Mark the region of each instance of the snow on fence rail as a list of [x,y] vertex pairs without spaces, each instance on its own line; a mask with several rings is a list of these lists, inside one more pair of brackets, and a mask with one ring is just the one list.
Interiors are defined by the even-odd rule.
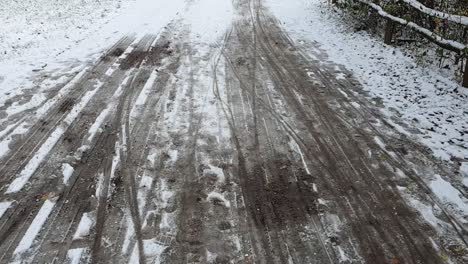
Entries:
[[[390,22],[394,22],[402,25],[407,26],[419,33],[424,37],[441,47],[445,49],[453,51],[465,57],[468,55],[468,46],[462,43],[452,40],[445,39],[433,32],[413,22],[408,21],[399,17],[394,16],[384,11],[382,7],[378,5],[367,0],[356,0],[359,2],[368,6],[377,11],[380,16],[386,18]],[[432,13],[436,16],[444,14],[446,19],[451,16],[453,20],[457,17],[461,19],[458,21],[453,21],[460,24],[465,25],[467,17],[449,15],[442,12],[436,11],[440,13]],[[464,75],[462,85],[463,86],[468,88],[468,61],[465,65]],[[386,34],[385,41],[387,44],[388,38],[387,33],[390,32],[390,40],[393,33],[390,29]],[[417,5],[418,2],[414,0],[402,0],[407,3],[411,2]],[[387,23],[387,28],[392,28],[391,24]]]
[[449,40],[443,38],[431,31],[414,23],[398,17],[392,15],[386,12],[378,5],[370,2],[366,0],[356,0],[369,6],[378,12],[379,15],[392,21],[402,25],[407,26],[411,28],[430,40],[443,48],[456,52],[464,52],[467,46],[457,41]]
[[436,10],[430,8],[415,0],[401,0],[404,2],[408,4],[422,12],[428,15],[439,18],[448,20],[449,21],[466,26],[468,26],[468,17],[464,16],[450,14],[446,13]]

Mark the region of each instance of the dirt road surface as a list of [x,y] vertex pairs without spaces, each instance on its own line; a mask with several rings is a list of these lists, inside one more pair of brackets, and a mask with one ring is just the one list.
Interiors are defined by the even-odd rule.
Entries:
[[[202,38],[191,37],[191,27],[181,19],[174,19],[160,33],[128,35],[112,46],[95,64],[83,65],[82,70],[59,77],[65,80],[50,91],[47,101],[27,111],[8,116],[2,126],[9,129],[0,138],[4,140],[17,129],[28,129],[24,135],[11,138],[8,152],[0,158],[0,263],[392,263],[464,263],[468,236],[465,222],[437,199],[422,179],[426,173],[449,174],[449,166],[436,161],[426,149],[402,135],[379,115],[379,102],[367,99],[359,84],[345,68],[327,61],[327,55],[311,43],[294,43],[262,0],[233,0],[233,22],[215,43],[204,42]],[[444,232],[437,232],[424,216],[413,208],[410,201],[417,202],[435,210]],[[13,98],[10,103],[27,99]]]

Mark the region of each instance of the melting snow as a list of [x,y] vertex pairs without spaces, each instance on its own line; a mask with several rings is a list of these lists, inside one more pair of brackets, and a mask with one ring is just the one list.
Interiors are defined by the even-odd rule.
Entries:
[[66,184],[67,184],[74,171],[74,168],[70,165],[66,163],[65,163],[63,164],[62,165],[63,183]]
[[37,214],[23,237],[14,251],[15,259],[19,257],[23,253],[29,249],[42,228],[53,208],[56,203],[50,200],[46,200]]
[[68,261],[69,259],[69,264],[79,264],[82,256],[86,249],[84,248],[74,248],[76,249],[72,249],[68,250],[67,255]]
[[460,171],[463,178],[462,181],[465,186],[468,187],[468,162],[465,162],[461,164]]
[[10,201],[6,202],[0,202],[0,220],[1,218],[6,211],[7,210],[8,210],[12,203],[13,202]]
[[220,183],[224,183],[225,181],[225,175],[222,169],[216,166],[214,166],[210,164],[211,165],[207,165],[210,167],[209,171],[213,173],[217,176],[217,178]]
[[441,199],[446,202],[456,205],[459,209],[463,211],[464,215],[468,215],[468,204],[466,199],[462,199],[459,191],[453,187],[450,183],[446,181],[439,175],[435,175],[436,179],[430,183],[430,187],[435,194]]
[[83,239],[84,238],[90,234],[90,231],[92,227],[94,224],[93,218],[90,215],[90,213],[84,213],[81,219],[73,237],[73,240]]
[[215,200],[219,200],[223,202],[225,206],[229,208],[231,205],[229,201],[221,194],[216,192],[211,192],[210,194],[209,192],[207,199],[210,201]]
[[[149,240],[144,240],[143,243],[144,250],[146,259],[147,259],[147,263],[150,263],[157,264],[161,263],[161,255],[167,247],[167,246],[162,245],[155,240],[157,239],[153,239]],[[139,259],[138,248],[139,247],[135,246],[132,255],[130,259],[129,264],[137,264],[139,263]]]

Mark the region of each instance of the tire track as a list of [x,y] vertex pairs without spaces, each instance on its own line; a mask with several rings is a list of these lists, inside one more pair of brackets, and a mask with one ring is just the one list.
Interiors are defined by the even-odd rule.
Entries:
[[[24,217],[25,212],[30,211],[31,214],[35,213],[34,206],[30,206],[36,204],[37,196],[34,195],[47,193],[47,186],[44,191],[40,190],[45,186],[41,184],[42,185],[36,186],[30,190],[33,195],[28,195],[14,196],[9,198],[14,198],[17,202],[15,208],[10,208],[9,213],[3,218],[2,216],[2,228],[0,234],[2,238],[3,243],[0,243],[0,248],[2,248],[5,253],[11,252],[11,245],[17,243],[18,239],[18,235],[12,236],[17,231],[21,233],[25,230],[17,229],[19,224],[23,225],[27,224],[28,219]],[[39,167],[39,174],[44,170],[44,167]],[[103,71],[104,70],[101,66],[95,69]],[[58,109],[64,109],[60,107],[65,105],[61,104]],[[7,246],[7,250],[3,247]],[[86,90],[82,92],[83,94]],[[2,198],[5,199],[5,196]],[[6,242],[9,241],[9,244]]]
[[[333,131],[344,131],[341,129],[335,129],[333,130],[329,129],[329,132],[334,133]],[[274,52],[272,49],[268,49],[266,52],[266,53],[270,53],[274,54]],[[281,74],[280,70],[279,70],[275,72],[281,76]],[[294,76],[294,73],[290,72],[287,73],[290,74],[293,76]],[[346,144],[341,144],[337,146],[346,146]],[[410,244],[407,245],[411,248],[412,243],[410,241]],[[297,87],[292,84],[291,83],[291,87]],[[352,159],[348,159],[348,162],[352,162],[351,161]],[[406,235],[405,237],[407,238],[411,236]],[[336,138],[334,138],[334,141],[337,142]],[[330,124],[326,124],[330,127],[331,127]],[[340,135],[341,138],[343,138],[343,135]],[[316,100],[316,104],[320,104],[317,102]],[[425,257],[421,255],[419,255],[422,257]],[[418,252],[417,248],[416,251],[417,252]],[[295,104],[299,105],[298,103]],[[398,224],[399,222],[395,223]],[[344,149],[340,150],[343,151],[343,150]],[[415,242],[413,241],[412,241],[413,243]],[[346,155],[348,154],[343,154]],[[401,230],[402,231],[405,229]],[[323,120],[322,122],[324,122]],[[338,144],[340,143],[336,143]],[[319,111],[320,113],[320,110]],[[350,164],[352,163],[349,163]],[[369,168],[368,169],[369,171]],[[362,204],[362,201],[361,202]]]

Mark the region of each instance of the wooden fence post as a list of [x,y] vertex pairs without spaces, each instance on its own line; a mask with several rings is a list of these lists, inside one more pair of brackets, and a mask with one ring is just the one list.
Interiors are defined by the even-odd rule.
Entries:
[[463,78],[462,86],[468,88],[468,57],[465,62],[465,66]]
[[388,45],[392,45],[392,43],[394,32],[395,26],[394,22],[387,18],[385,28],[384,43]]

